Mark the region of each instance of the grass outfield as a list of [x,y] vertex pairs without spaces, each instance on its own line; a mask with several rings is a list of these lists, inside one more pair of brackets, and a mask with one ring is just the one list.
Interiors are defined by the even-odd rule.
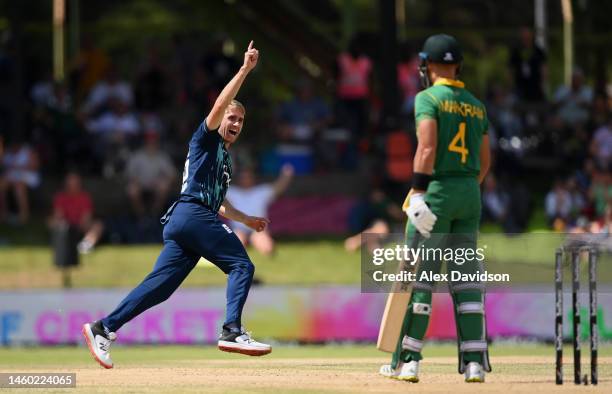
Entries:
[[[429,344],[425,347],[420,384],[413,388],[411,384],[390,380],[377,375],[378,367],[389,360],[388,355],[376,351],[372,345],[276,346],[272,354],[261,358],[254,358],[220,352],[213,347],[185,346],[157,346],[115,347],[113,355],[116,366],[114,370],[104,370],[94,362],[84,347],[32,348],[0,348],[0,372],[77,372],[77,392],[227,392],[340,393],[371,392],[392,393],[418,388],[419,392],[492,392],[500,390],[516,392],[566,392],[584,388],[575,386],[569,382],[572,373],[570,347],[566,348],[565,371],[567,384],[560,388],[554,385],[553,346],[525,344],[495,344],[490,348],[494,373],[487,376],[487,385],[469,385],[462,383],[462,377],[456,373],[456,346],[449,344]],[[600,386],[587,388],[591,392],[610,392],[612,388],[612,347],[606,346],[600,350]],[[588,371],[588,358],[583,354],[583,373]],[[36,393],[45,392],[35,388]]]
[[[295,284],[310,285],[331,283],[336,284],[360,283],[359,253],[347,253],[340,241],[309,241],[305,242],[287,242],[280,244],[275,255],[271,257],[265,257],[253,250],[248,251],[256,266],[256,276],[266,284]],[[161,249],[161,244],[148,246],[102,246],[90,254],[82,257],[81,265],[72,272],[73,283],[75,287],[132,287],[149,273]],[[61,286],[61,273],[52,265],[52,251],[45,247],[15,247],[13,248],[0,248],[0,289],[33,288],[56,288]],[[199,264],[188,277],[182,286],[189,287],[226,284],[226,277],[220,270],[209,264]]]
[[[250,248],[249,253],[256,266],[256,276],[266,284],[283,285],[360,284],[360,253],[347,253],[341,240],[279,241],[276,253],[273,257],[265,257]],[[511,237],[490,233],[481,235],[480,244],[487,246],[485,254],[489,272],[511,273],[513,283],[524,283],[534,279],[547,284],[551,283],[555,248],[562,242],[561,235],[549,233],[530,233]],[[132,287],[149,273],[161,249],[161,245],[137,246],[120,246],[111,245],[98,247],[93,253],[82,257],[82,264],[74,270],[72,275],[74,287],[87,288]],[[61,273],[52,265],[52,251],[46,247],[6,247],[0,249],[0,289],[57,288],[62,284]],[[210,264],[199,264],[182,286],[191,287],[225,284],[226,278],[222,272]],[[598,273],[601,284],[612,282],[612,256],[608,254],[600,257]]]

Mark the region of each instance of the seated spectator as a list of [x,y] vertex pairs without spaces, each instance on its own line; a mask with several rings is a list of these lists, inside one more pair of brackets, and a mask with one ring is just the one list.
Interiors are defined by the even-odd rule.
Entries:
[[8,148],[4,155],[3,160],[4,173],[0,179],[0,221],[6,220],[8,211],[8,192],[12,191],[16,200],[18,211],[18,219],[19,223],[24,224],[29,220],[30,212],[28,190],[36,188],[40,185],[39,162],[37,153],[21,140],[15,140]]
[[[233,206],[242,211],[254,216],[263,217],[268,217],[268,206],[285,191],[289,185],[294,173],[293,167],[286,165],[281,169],[281,174],[273,184],[256,184],[255,174],[249,169],[242,170],[238,179],[238,184],[229,188],[227,198]],[[269,255],[273,254],[275,245],[274,240],[267,229],[261,232],[255,232],[241,223],[232,221],[231,226],[235,233],[243,244],[246,246],[250,244],[258,251],[264,255]]]
[[143,131],[144,129],[146,134],[150,134],[152,133],[162,136],[165,130],[164,123],[158,113],[154,112],[141,112],[140,115],[140,119]]
[[596,219],[590,223],[586,217],[581,217],[578,221],[576,226],[571,229],[572,239],[589,242],[591,244],[596,244],[600,249],[608,252],[612,252],[612,203],[608,203],[605,209],[604,216]]
[[603,124],[598,128],[596,130],[593,135],[590,146],[590,151],[594,159],[599,167],[608,171],[612,171],[612,115],[609,115],[607,122]]
[[44,107],[49,105],[49,101],[53,99],[54,93],[54,84],[53,77],[51,72],[47,72],[45,75],[45,78],[39,81],[35,82],[30,91],[30,97],[34,106],[37,107]]
[[73,111],[73,101],[71,96],[67,85],[63,83],[53,83],[53,88],[50,95],[47,99],[45,105],[47,110],[65,112]]
[[507,233],[508,221],[513,219],[509,211],[510,209],[510,196],[499,186],[495,177],[493,174],[489,174],[484,181],[484,186],[482,194],[483,207],[482,208],[482,217],[484,221],[490,221],[501,224]]
[[586,216],[579,216],[576,221],[575,225],[571,227],[570,227],[568,232],[571,234],[587,234],[591,232],[592,227],[591,223]]
[[597,217],[601,217],[604,215],[606,206],[612,199],[612,175],[609,170],[609,168],[604,168],[598,167],[593,173],[591,181],[591,186],[588,193],[590,201],[593,203],[594,211],[594,215]]
[[131,206],[136,215],[141,217],[147,214],[145,200],[150,199],[152,200],[151,206],[149,212],[152,216],[160,213],[164,207],[167,201],[171,187],[176,177],[176,170],[167,154],[159,149],[159,136],[157,133],[149,132],[145,134],[145,143],[144,147],[133,153],[127,162],[126,168],[127,186],[127,191]]
[[105,78],[97,82],[92,89],[84,105],[83,111],[87,114],[97,114],[102,111],[103,111],[110,105],[111,101],[117,100],[129,107],[133,102],[133,92],[130,83],[119,79],[118,73],[116,67],[111,67],[107,70]]
[[576,177],[570,177],[566,182],[566,188],[570,196],[572,209],[571,216],[572,221],[580,216],[583,212],[586,207],[586,201],[584,193],[579,189],[578,182]]
[[595,234],[599,234],[607,236],[608,240],[608,250],[612,250],[612,202],[609,202],[606,206],[604,211],[604,215],[592,222],[591,226],[590,231]]
[[521,118],[515,110],[516,99],[508,90],[499,85],[494,87],[491,92],[491,100],[487,108],[488,115],[491,122],[495,124],[495,127],[498,133],[498,137],[503,138],[510,139],[515,136],[520,137],[522,136],[524,127]]
[[572,198],[563,181],[561,180],[557,180],[554,185],[553,189],[546,195],[545,202],[545,211],[549,222],[556,231],[563,231],[569,223],[573,207],[572,206]]
[[296,85],[296,95],[292,100],[281,105],[279,113],[279,117],[281,140],[299,142],[311,142],[314,138],[316,133],[328,125],[330,120],[330,111],[323,99],[315,95],[310,82],[303,80]]
[[377,234],[381,237],[389,234],[392,222],[405,220],[406,216],[399,206],[389,199],[382,189],[378,188],[374,188],[370,193],[365,201],[360,202],[354,207],[350,215],[350,222],[349,226],[352,232],[358,232],[358,233],[346,239],[344,245],[347,251],[353,252],[359,249],[364,241],[368,244],[366,246],[370,251],[378,246],[379,239],[371,236],[363,237],[364,234]]
[[56,193],[53,202],[53,215],[50,221],[51,230],[68,227],[78,232],[82,238],[77,247],[79,252],[85,254],[90,252],[98,242],[103,232],[104,226],[100,220],[93,219],[93,205],[91,197],[87,191],[83,190],[80,176],[75,172],[71,172],[66,175],[63,190]]
[[[611,108],[612,110],[612,105],[609,105],[608,101],[609,101],[608,95],[604,92],[600,92],[594,95],[593,102],[591,107],[589,123],[588,122],[589,129],[596,129],[602,125],[606,125],[609,121],[610,116],[609,113]],[[612,104],[612,101],[609,103]]]
[[593,99],[593,92],[591,88],[584,84],[584,76],[581,70],[576,69],[573,73],[570,86],[563,85],[559,87],[554,97],[555,104],[557,107],[557,115],[564,124],[570,126],[575,126],[580,124],[584,124],[588,121],[590,113],[590,106]]
[[88,122],[87,127],[90,132],[100,135],[104,140],[116,142],[123,141],[138,134],[140,130],[140,125],[136,114],[132,112],[127,104],[120,100],[112,100],[110,106],[111,110]]
[[130,109],[125,103],[119,100],[111,100],[111,111],[103,114],[97,118],[89,121],[86,125],[87,130],[98,138],[95,148],[98,159],[104,163],[104,167],[103,172],[106,177],[111,177],[118,173],[123,166],[129,153],[130,147],[136,137],[140,132],[141,128],[138,117]]
[[276,173],[283,164],[289,164],[294,167],[296,174],[308,174],[312,171],[318,159],[329,157],[329,147],[324,146],[325,142],[321,140],[321,131],[329,125],[330,119],[330,111],[323,99],[315,95],[311,85],[305,79],[296,84],[296,96],[291,100],[282,104],[277,112],[278,122],[279,143],[270,154],[274,156],[275,167],[272,173]]

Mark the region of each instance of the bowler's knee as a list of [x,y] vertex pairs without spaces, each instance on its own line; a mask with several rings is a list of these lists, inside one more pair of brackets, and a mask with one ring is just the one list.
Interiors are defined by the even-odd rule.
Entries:
[[249,260],[246,265],[246,269],[249,274],[250,277],[253,277],[254,275],[255,269],[255,265]]
[[235,269],[248,276],[251,278],[254,276],[255,268],[254,264],[247,258],[242,260],[235,266]]
[[245,276],[253,277],[255,269],[255,267],[246,253],[245,253],[232,256],[231,260],[228,260],[218,265],[227,275],[232,275]]

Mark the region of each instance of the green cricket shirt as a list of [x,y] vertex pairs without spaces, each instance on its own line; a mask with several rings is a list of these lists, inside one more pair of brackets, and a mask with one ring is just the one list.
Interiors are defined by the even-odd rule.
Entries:
[[415,118],[417,127],[421,120],[429,118],[437,120],[437,142],[436,157],[433,174],[434,179],[445,177],[462,176],[478,176],[480,169],[480,148],[483,136],[488,133],[488,121],[484,105],[477,99],[464,87],[464,83],[458,80],[439,78],[431,87],[418,93],[415,99]]

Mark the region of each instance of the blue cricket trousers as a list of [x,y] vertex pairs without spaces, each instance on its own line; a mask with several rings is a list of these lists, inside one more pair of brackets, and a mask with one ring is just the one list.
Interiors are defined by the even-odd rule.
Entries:
[[219,220],[218,215],[199,203],[180,201],[169,211],[170,217],[164,227],[163,234],[164,246],[151,273],[134,289],[126,297],[102,322],[110,331],[116,331],[126,323],[146,310],[166,300],[180,285],[195,266],[201,256],[218,266],[228,277],[227,291],[226,320],[224,324],[236,323],[240,328],[242,311],[247,298],[254,274],[254,267],[241,243],[235,234]]

